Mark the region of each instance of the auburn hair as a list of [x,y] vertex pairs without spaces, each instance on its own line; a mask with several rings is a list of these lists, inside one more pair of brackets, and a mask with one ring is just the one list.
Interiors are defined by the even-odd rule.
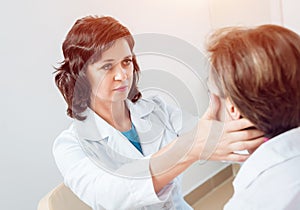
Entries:
[[270,138],[293,128],[300,126],[300,39],[299,35],[288,29],[277,25],[264,25],[254,28],[242,28],[238,27],[224,28],[217,31],[210,37],[210,41],[207,48],[209,53],[214,79],[218,85],[222,97],[228,97],[239,110],[242,116],[248,119],[260,130],[264,132],[266,136]]
[[[60,66],[55,70],[55,82],[67,103],[67,114],[71,117],[79,120],[83,120],[87,117],[82,115],[85,110],[89,107],[90,103],[91,88],[86,75],[87,66],[99,60],[103,52],[111,47],[118,39],[123,38],[127,41],[131,51],[133,51],[134,43],[133,37],[127,28],[111,17],[106,17],[88,16],[77,20],[68,33],[63,43],[62,48],[64,59]],[[130,91],[128,97],[132,102],[135,102],[142,96],[137,87],[140,70],[134,53],[132,52],[133,56],[132,60],[133,64],[133,83]]]

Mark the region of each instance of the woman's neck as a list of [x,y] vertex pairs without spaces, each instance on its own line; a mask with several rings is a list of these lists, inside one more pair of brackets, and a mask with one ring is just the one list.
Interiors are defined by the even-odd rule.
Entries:
[[91,109],[102,118],[112,126],[115,128],[120,131],[125,131],[130,130],[131,126],[130,112],[129,111],[126,105],[125,101],[117,102],[104,102],[102,101],[91,105]]

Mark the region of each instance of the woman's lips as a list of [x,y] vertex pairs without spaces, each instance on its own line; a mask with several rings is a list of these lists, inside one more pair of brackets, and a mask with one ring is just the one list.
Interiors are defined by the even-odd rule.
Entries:
[[127,90],[128,86],[121,86],[112,90],[117,91],[123,92]]

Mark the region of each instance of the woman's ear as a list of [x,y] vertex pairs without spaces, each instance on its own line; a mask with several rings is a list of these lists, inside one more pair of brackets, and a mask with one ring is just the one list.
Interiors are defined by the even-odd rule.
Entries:
[[225,101],[225,104],[227,112],[228,113],[230,118],[235,119],[233,120],[240,119],[241,117],[240,111],[237,108],[237,106],[236,108],[228,97],[227,97]]

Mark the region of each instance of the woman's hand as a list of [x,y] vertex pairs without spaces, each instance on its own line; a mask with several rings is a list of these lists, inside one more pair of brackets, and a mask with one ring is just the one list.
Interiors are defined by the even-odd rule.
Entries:
[[183,134],[151,156],[150,161],[150,168],[155,192],[159,192],[162,188],[196,161],[201,160],[216,160],[241,162],[245,161],[250,155],[246,155],[236,154],[235,151],[255,149],[264,141],[263,133],[254,128],[252,123],[248,120],[242,119],[225,122],[216,121],[219,110],[220,104],[217,97],[213,96],[213,97],[210,105],[206,112],[195,127],[189,132]]
[[227,161],[242,162],[246,160],[249,156],[249,154],[238,154],[234,152],[239,151],[245,150],[253,151],[263,143],[264,141],[263,133],[255,128],[253,124],[248,120],[243,118],[241,119],[223,122],[217,121],[217,117],[220,111],[220,103],[219,98],[212,94],[210,105],[198,124],[197,129],[196,142],[202,137],[198,138],[205,132],[206,136],[200,140],[201,147],[199,159],[204,160],[220,160]]
[[254,150],[258,147],[264,142],[263,133],[257,129],[253,128],[253,124],[249,120],[245,119],[234,120],[234,121],[223,122],[211,120],[202,120],[198,123],[198,133],[203,132],[204,127],[208,133],[206,138],[200,143],[202,148],[200,152],[199,160],[218,160],[227,161],[242,162],[246,160],[249,156],[249,154],[240,154],[236,153],[237,151],[250,150]]

